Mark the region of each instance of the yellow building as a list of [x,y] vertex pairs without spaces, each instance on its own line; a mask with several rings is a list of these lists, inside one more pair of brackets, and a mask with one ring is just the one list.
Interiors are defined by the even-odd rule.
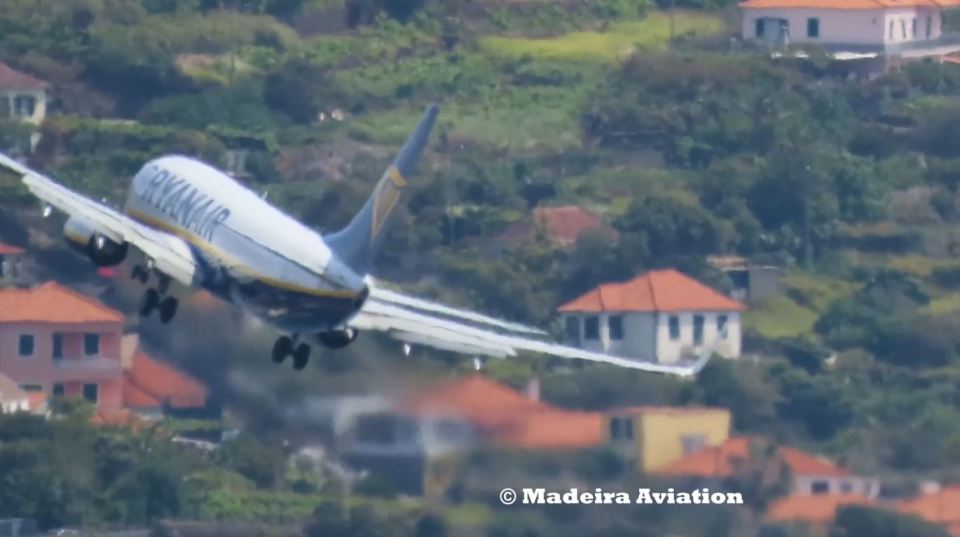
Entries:
[[621,455],[634,462],[638,472],[649,472],[709,446],[715,446],[727,440],[730,432],[731,418],[729,410],[722,408],[692,407],[632,407],[609,412],[609,441]]

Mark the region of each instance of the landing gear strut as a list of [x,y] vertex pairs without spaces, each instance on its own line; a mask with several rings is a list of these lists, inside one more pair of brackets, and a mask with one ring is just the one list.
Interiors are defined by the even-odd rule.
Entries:
[[[175,317],[178,307],[178,300],[172,296],[163,296],[168,293],[171,281],[168,275],[158,273],[158,281],[157,288],[150,288],[145,291],[140,301],[139,312],[142,317],[149,317],[155,311],[159,311],[159,319],[163,324],[167,324]],[[134,265],[131,274],[131,278],[147,285],[150,278],[150,270],[140,265]]]
[[301,343],[297,344],[296,334],[294,337],[282,336],[277,339],[273,347],[271,357],[274,362],[279,364],[285,361],[288,356],[292,356],[294,369],[299,371],[305,368],[308,363],[311,350],[310,346],[305,343]]

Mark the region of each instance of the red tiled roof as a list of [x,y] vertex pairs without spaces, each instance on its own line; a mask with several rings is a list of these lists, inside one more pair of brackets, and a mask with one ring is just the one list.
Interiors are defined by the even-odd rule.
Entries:
[[627,282],[604,284],[561,306],[558,311],[567,312],[639,311],[646,312],[709,311],[741,311],[746,308],[743,304],[673,269],[646,272]]
[[841,477],[850,476],[851,472],[848,469],[837,466],[823,459],[798,450],[797,449],[783,446],[779,448],[778,453],[791,469],[794,475],[809,476],[818,476]]
[[606,416],[598,413],[567,411],[529,398],[507,386],[479,374],[473,375],[446,383],[419,396],[403,405],[405,410],[419,414],[451,415],[468,421],[486,432],[494,443],[515,448],[569,449],[597,446],[605,441]]
[[[705,477],[729,477],[737,474],[737,465],[750,460],[752,444],[765,442],[761,440],[755,440],[748,437],[733,437],[718,445],[708,447],[674,462],[658,470],[657,473],[665,475]],[[793,448],[782,446],[777,449],[777,454],[784,463],[788,465],[795,476],[820,476],[839,477],[851,475],[850,471],[819,458]]]
[[161,363],[139,351],[134,354],[132,365],[126,374],[123,395],[125,404],[132,407],[155,407],[165,403],[174,408],[199,408],[207,405],[207,389],[200,382],[168,365]]
[[33,322],[71,324],[100,322],[111,323],[120,323],[125,319],[121,313],[106,306],[93,299],[53,282],[49,282],[33,289],[0,289],[0,322]]
[[949,486],[944,488],[937,492],[920,496],[900,503],[897,509],[901,513],[913,515],[934,523],[960,527],[960,486]]
[[563,246],[574,244],[583,232],[592,229],[608,228],[601,217],[579,206],[559,206],[555,207],[538,207],[534,209],[532,223],[527,221],[517,223],[511,226],[499,236],[500,240],[508,242],[518,242],[532,238],[536,226],[541,226],[549,238]]
[[14,246],[0,243],[0,255],[20,255],[26,252],[24,249]]
[[960,6],[960,0],[748,0],[738,4],[742,8],[804,8],[850,10],[861,10],[912,7],[949,7]]
[[48,84],[30,75],[14,69],[4,63],[0,62],[0,91],[23,90],[32,90],[39,91],[47,88]]
[[793,495],[778,499],[767,510],[767,519],[772,522],[804,522],[822,524],[828,524],[834,521],[838,508],[847,505],[872,505],[872,501],[864,496],[853,494],[835,495],[829,494],[821,495]]

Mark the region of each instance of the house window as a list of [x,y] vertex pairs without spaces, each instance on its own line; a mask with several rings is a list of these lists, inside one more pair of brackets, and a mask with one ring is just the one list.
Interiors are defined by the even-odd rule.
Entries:
[[825,494],[829,493],[830,489],[829,482],[820,480],[822,481],[815,481],[811,483],[811,494],[817,495],[821,494]]
[[848,494],[853,492],[853,486],[851,482],[847,481],[843,481],[842,483],[841,481],[840,487],[841,493]]
[[631,418],[627,418],[613,417],[610,422],[610,434],[612,439],[633,439],[633,422]]
[[14,115],[17,117],[26,117],[28,118],[33,116],[35,111],[36,101],[35,97],[27,95],[19,95],[14,97]]
[[916,17],[914,17],[911,22],[911,37],[912,39],[916,39],[917,35],[917,21]]
[[572,316],[571,317],[567,317],[565,322],[566,326],[566,334],[568,341],[576,343],[579,342],[580,336],[580,321],[578,317]]
[[669,334],[670,340],[678,340],[680,337],[680,324],[678,316],[670,316],[668,320]]
[[894,37],[895,27],[895,23],[894,21],[890,21],[889,25],[888,38],[892,40]]
[[721,338],[726,339],[727,335],[725,331],[727,327],[728,317],[727,315],[717,315],[717,331]]
[[83,397],[88,401],[95,404],[98,402],[98,385],[93,383],[88,384],[83,384]]
[[706,446],[706,435],[702,434],[697,434],[693,435],[682,435],[681,440],[684,455],[689,455],[700,451]]
[[932,17],[927,15],[926,20],[926,39],[930,39],[932,35]]
[[616,316],[610,316],[608,319],[608,324],[609,336],[611,340],[623,340],[623,317],[618,315]]
[[703,343],[704,321],[704,315],[694,315],[693,320],[693,339],[695,345],[699,345]]
[[52,357],[55,361],[63,358],[63,335],[59,333],[54,333],[52,336]]
[[60,383],[53,384],[52,393],[53,397],[63,397],[65,394],[65,390],[64,385]]
[[764,19],[756,19],[755,24],[755,37],[759,38],[763,36],[764,32]]
[[30,334],[21,334],[19,337],[19,356],[24,357],[29,357],[33,356],[34,352],[34,336]]
[[23,384],[19,386],[23,391],[28,392],[42,392],[43,390],[42,386],[37,384]]
[[807,18],[807,36],[810,38],[819,38],[819,18]]
[[585,332],[584,339],[591,340],[599,340],[599,317],[595,316],[585,318],[585,325],[584,330]]
[[100,354],[100,338],[98,334],[84,334],[84,352],[85,356],[96,356]]
[[902,38],[905,39],[907,38],[907,31],[906,20],[901,20],[901,30]]

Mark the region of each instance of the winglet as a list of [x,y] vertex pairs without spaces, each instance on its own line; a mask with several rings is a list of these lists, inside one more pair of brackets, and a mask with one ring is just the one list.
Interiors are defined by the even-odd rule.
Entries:
[[389,220],[410,177],[414,172],[426,145],[439,113],[439,105],[431,104],[426,110],[422,118],[394,160],[391,166],[387,169],[368,200],[360,211],[344,229],[325,237],[326,243],[341,260],[359,275],[366,275],[375,256],[379,250]]

